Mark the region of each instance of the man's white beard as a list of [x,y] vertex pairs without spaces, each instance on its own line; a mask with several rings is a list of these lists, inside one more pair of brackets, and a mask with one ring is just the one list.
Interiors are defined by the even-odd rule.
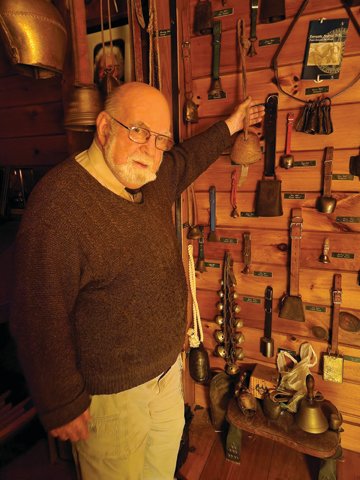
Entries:
[[139,161],[145,164],[152,164],[153,160],[146,156],[135,154],[129,156],[126,163],[118,165],[114,163],[114,137],[111,135],[107,144],[104,149],[104,157],[108,166],[114,175],[122,185],[133,185],[138,188],[156,179],[156,174],[148,169],[142,169],[133,164],[134,161]]

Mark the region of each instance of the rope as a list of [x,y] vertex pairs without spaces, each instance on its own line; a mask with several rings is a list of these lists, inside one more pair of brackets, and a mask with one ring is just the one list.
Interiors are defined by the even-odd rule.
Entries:
[[[160,55],[159,36],[156,0],[149,0],[149,20],[148,24],[147,31],[149,35],[149,84],[152,86],[157,87],[160,91],[162,90],[161,69]],[[154,32],[155,34],[155,43],[154,40]]]
[[188,247],[189,265],[189,279],[190,287],[192,298],[193,306],[192,304],[193,312],[193,321],[194,323],[193,328],[190,328],[187,333],[189,337],[189,343],[191,348],[195,348],[199,346],[201,341],[203,343],[203,332],[201,320],[200,313],[196,297],[196,285],[195,266],[193,256],[193,245],[189,243]]

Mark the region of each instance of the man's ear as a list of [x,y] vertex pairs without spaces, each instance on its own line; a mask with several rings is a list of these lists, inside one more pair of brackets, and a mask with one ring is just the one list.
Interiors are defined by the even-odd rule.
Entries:
[[96,124],[98,140],[103,148],[106,144],[110,135],[110,122],[111,120],[109,115],[104,111],[101,111],[96,120]]

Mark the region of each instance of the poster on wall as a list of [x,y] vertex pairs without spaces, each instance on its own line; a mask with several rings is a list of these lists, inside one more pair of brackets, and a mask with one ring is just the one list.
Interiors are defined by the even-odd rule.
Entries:
[[89,56],[91,63],[94,75],[93,79],[94,83],[99,84],[105,72],[106,67],[113,66],[113,74],[120,83],[128,82],[132,80],[132,55],[130,27],[128,24],[111,28],[111,39],[109,30],[104,30],[103,35],[101,31],[87,34],[89,52]]
[[333,79],[339,79],[340,73],[341,65],[345,47],[345,43],[347,35],[349,20],[348,18],[335,19],[310,21],[306,45],[304,64],[302,74],[302,79],[312,80]]

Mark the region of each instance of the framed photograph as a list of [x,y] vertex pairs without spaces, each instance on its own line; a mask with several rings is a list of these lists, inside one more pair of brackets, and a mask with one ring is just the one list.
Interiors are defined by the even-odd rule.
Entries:
[[89,56],[94,74],[94,83],[98,84],[103,77],[106,66],[114,65],[114,75],[121,83],[132,81],[132,53],[130,28],[128,24],[126,25],[117,26],[111,29],[112,45],[111,49],[110,30],[104,30],[104,46],[103,44],[101,31],[87,34],[89,52]]

